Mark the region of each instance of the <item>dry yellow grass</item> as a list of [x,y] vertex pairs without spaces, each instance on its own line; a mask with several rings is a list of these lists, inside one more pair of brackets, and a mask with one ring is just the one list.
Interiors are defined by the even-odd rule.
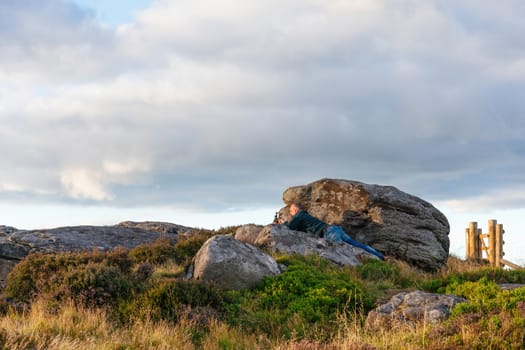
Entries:
[[481,269],[479,268],[487,267],[486,263],[475,261],[464,260],[452,255],[450,255],[447,261],[446,266],[442,269],[441,274],[446,275],[456,273],[472,272]]
[[152,277],[153,279],[170,278],[175,278],[179,276],[183,273],[184,273],[185,267],[178,264],[171,260],[169,260],[165,263],[155,267]]
[[191,323],[184,321],[175,326],[160,322],[144,321],[137,321],[128,327],[118,327],[110,321],[103,310],[95,310],[78,307],[70,303],[53,312],[45,302],[37,300],[29,312],[21,314],[11,313],[0,319],[0,327],[5,342],[4,347],[8,349],[43,349],[56,350],[63,349],[73,350],[77,349],[81,350],[146,349],[193,349],[191,338]]

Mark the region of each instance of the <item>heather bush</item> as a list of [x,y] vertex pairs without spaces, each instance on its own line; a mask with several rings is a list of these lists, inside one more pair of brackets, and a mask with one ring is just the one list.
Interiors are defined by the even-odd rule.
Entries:
[[90,262],[83,266],[78,266],[68,271],[63,277],[63,285],[51,291],[49,295],[55,299],[62,300],[69,298],[81,302],[87,306],[99,306],[112,304],[116,304],[120,299],[129,297],[136,281],[130,274],[123,274],[119,269],[114,266],[106,265],[102,263],[96,263]]
[[142,244],[134,248],[130,251],[129,256],[136,262],[145,262],[153,264],[160,264],[164,263],[168,260],[173,258],[176,254],[176,244],[172,242],[172,240],[165,238],[160,238],[152,243],[146,244]]
[[212,236],[208,234],[198,234],[189,238],[179,240],[176,245],[176,251],[173,259],[177,264],[184,265],[188,265],[207,239],[208,239]]
[[132,271],[133,263],[126,250],[118,249],[114,251],[103,253],[98,251],[73,253],[35,254],[30,255],[16,266],[9,275],[4,293],[8,297],[18,301],[29,302],[37,296],[44,296],[58,300],[62,300],[70,297],[84,303],[97,305],[116,302],[119,298],[129,296],[132,288],[138,287],[141,281],[141,277]]
[[135,263],[142,262],[147,262],[156,265],[164,264],[170,261],[180,265],[188,265],[191,261],[191,260],[207,239],[213,235],[213,231],[203,230],[196,230],[188,235],[181,235],[176,243],[169,239],[161,238],[152,243],[139,245],[130,251],[129,255]]

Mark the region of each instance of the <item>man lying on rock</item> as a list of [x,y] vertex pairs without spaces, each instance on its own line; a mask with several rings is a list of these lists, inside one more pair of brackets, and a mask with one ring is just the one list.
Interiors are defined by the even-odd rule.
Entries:
[[318,237],[324,238],[328,241],[335,242],[343,242],[362,249],[378,257],[379,259],[384,260],[384,256],[380,252],[369,246],[354,240],[347,234],[344,231],[340,226],[334,225],[329,225],[318,219],[312,216],[304,210],[300,204],[295,203],[290,206],[289,210],[291,217],[290,221],[284,222],[280,219],[276,219],[276,223],[280,223],[285,225],[292,230],[300,231],[312,234]]

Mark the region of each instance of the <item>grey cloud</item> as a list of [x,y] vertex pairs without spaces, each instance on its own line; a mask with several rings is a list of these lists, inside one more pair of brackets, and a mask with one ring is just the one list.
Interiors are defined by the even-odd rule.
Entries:
[[[118,207],[175,203],[222,209],[278,203],[283,188],[330,176],[393,185],[428,199],[442,200],[475,196],[498,187],[509,188],[523,183],[524,165],[523,80],[496,76],[492,73],[523,56],[523,46],[502,38],[513,28],[521,28],[521,20],[503,4],[475,7],[473,1],[463,5],[384,1],[370,2],[361,10],[347,6],[336,12],[330,3],[281,3],[275,6],[243,3],[244,17],[225,10],[215,13],[198,2],[157,2],[139,21],[114,33],[93,23],[92,15],[59,2],[23,2],[25,10],[40,5],[42,25],[61,22],[56,28],[68,33],[54,38],[43,31],[42,47],[76,47],[75,39],[89,47],[88,58],[97,59],[96,68],[76,67],[77,75],[46,77],[50,56],[45,56],[33,67],[51,91],[37,105],[32,86],[20,93],[36,106],[30,111],[5,103],[10,112],[0,109],[1,130],[0,150],[10,171],[0,171],[0,183],[14,183],[27,190],[0,196],[86,203],[105,201]],[[11,45],[28,33],[18,27],[5,38]],[[492,21],[499,29],[492,31],[477,24]],[[498,21],[487,16],[495,9],[502,9]],[[75,173],[84,178],[72,183]],[[47,189],[46,194],[38,195],[36,189]],[[171,16],[185,20],[161,20]],[[89,73],[97,71],[92,81]]]
[[19,84],[24,85],[30,82],[65,84],[78,79],[90,79],[111,72],[106,65],[110,63],[111,68],[115,69],[119,65],[111,65],[114,60],[112,48],[115,44],[113,32],[98,23],[91,11],[80,8],[66,1],[52,0],[40,1],[24,0],[22,1],[5,1],[0,4],[0,29],[3,33],[0,39],[0,76],[4,81],[15,85]]

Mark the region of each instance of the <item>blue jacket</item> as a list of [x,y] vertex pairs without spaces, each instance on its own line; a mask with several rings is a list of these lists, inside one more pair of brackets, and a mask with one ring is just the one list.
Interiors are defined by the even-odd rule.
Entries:
[[322,237],[326,228],[328,225],[322,221],[312,216],[302,209],[300,212],[293,216],[289,222],[285,222],[285,225],[291,229],[304,232],[320,237]]

